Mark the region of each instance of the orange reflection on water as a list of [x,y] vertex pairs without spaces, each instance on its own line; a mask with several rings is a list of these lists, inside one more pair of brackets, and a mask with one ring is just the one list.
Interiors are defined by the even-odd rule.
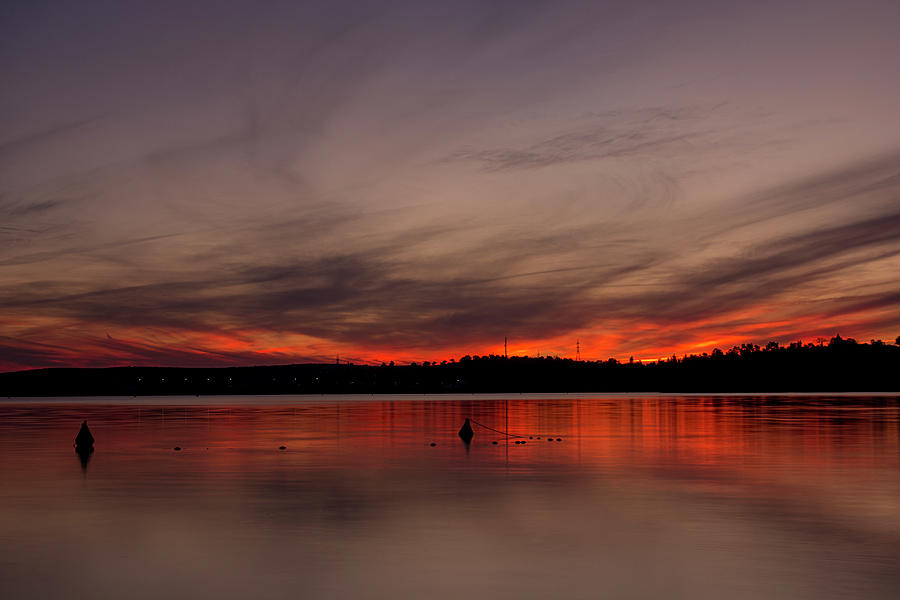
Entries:
[[[895,598],[900,584],[900,421],[897,397],[456,396],[328,397],[98,399],[0,404],[0,538],[0,590],[4,597],[71,597],[150,598],[214,593],[217,598],[276,597],[408,597],[457,598],[466,589],[487,597],[782,598]],[[73,452],[72,439],[86,418],[98,442],[86,465]],[[466,417],[476,423],[474,440],[467,447],[456,434]],[[523,436],[511,439],[484,426]]]
[[[776,467],[781,460],[813,466],[833,464],[858,467],[895,464],[900,450],[900,430],[896,425],[897,406],[895,398],[868,398],[862,406],[851,397],[684,397],[466,396],[412,396],[387,397],[276,397],[267,406],[265,398],[255,398],[252,405],[241,404],[241,397],[223,398],[227,405],[210,398],[211,404],[167,404],[171,399],[155,399],[153,404],[137,404],[143,399],[129,399],[128,403],[106,404],[7,405],[3,409],[9,420],[23,419],[31,425],[14,433],[18,443],[33,443],[36,449],[66,445],[82,418],[88,419],[98,439],[98,450],[131,453],[169,451],[177,444],[188,454],[202,451],[209,467],[243,453],[269,451],[282,445],[298,459],[350,464],[385,454],[466,462],[476,455],[488,462],[498,460],[522,465],[551,463],[585,467],[611,465],[626,467],[679,463],[744,469]],[[474,419],[476,435],[466,455],[455,433],[466,418]],[[508,432],[510,438],[487,428]]]

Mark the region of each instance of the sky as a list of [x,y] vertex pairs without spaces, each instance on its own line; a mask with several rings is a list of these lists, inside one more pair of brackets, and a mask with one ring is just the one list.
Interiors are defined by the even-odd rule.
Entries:
[[52,2],[12,0],[0,11],[0,371],[53,366],[276,364],[344,359],[359,362],[442,360],[469,354],[502,353],[506,336],[511,354],[574,356],[577,341],[584,359],[651,359],[752,343],[842,337],[895,339],[900,330],[900,4],[893,0],[615,2],[529,1],[329,1]]

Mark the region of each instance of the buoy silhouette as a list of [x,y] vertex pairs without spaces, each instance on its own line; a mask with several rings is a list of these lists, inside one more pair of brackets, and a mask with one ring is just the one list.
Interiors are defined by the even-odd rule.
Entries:
[[465,442],[469,444],[474,436],[474,432],[471,426],[470,422],[468,418],[466,418],[464,423],[458,433],[459,437]]
[[93,450],[94,438],[85,420],[82,424],[78,434],[75,439],[74,444],[76,450],[83,452],[89,452]]
[[75,439],[73,444],[77,455],[81,463],[82,469],[86,472],[87,466],[91,456],[94,451],[93,442],[94,444],[94,438],[89,429],[86,421],[83,421],[80,430]]

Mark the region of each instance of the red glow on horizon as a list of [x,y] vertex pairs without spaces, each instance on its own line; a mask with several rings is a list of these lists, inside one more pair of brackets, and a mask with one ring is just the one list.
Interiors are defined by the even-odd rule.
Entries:
[[[102,336],[81,336],[76,332],[102,329],[102,325],[92,326],[76,323],[53,324],[36,319],[44,338],[41,343],[20,342],[25,358],[30,351],[39,357],[30,365],[27,359],[0,359],[0,369],[7,371],[50,366],[82,367],[113,366],[232,366],[299,363],[330,363],[337,359],[362,364],[439,362],[456,360],[466,355],[504,355],[503,339],[490,343],[454,344],[429,348],[340,344],[297,334],[285,334],[262,330],[149,330],[137,328],[107,332]],[[615,359],[624,363],[630,359],[652,361],[677,356],[708,353],[717,348],[724,351],[745,343],[764,345],[771,340],[784,344],[796,341],[813,342],[819,338],[830,339],[839,330],[844,337],[854,337],[862,341],[894,338],[874,331],[883,320],[883,311],[858,311],[837,316],[825,314],[799,315],[791,318],[759,319],[767,311],[758,308],[684,323],[660,323],[649,320],[605,323],[602,329],[583,330],[543,339],[522,339],[509,335],[508,355],[515,356],[575,358],[575,340],[580,340],[582,359],[588,361]],[[823,325],[839,322],[841,327]]]

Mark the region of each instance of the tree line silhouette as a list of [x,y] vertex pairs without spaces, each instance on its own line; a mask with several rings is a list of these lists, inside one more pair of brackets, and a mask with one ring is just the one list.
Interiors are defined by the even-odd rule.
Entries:
[[630,360],[577,361],[570,358],[487,355],[464,356],[458,360],[413,363],[406,365],[307,364],[275,366],[200,368],[148,367],[120,367],[92,369],[52,368],[0,374],[0,396],[189,395],[246,394],[410,393],[647,392],[813,392],[900,391],[900,336],[893,344],[877,340],[864,343],[837,335],[826,343],[794,343],[784,346],[772,341],[764,346],[745,344],[728,349],[646,362]]

